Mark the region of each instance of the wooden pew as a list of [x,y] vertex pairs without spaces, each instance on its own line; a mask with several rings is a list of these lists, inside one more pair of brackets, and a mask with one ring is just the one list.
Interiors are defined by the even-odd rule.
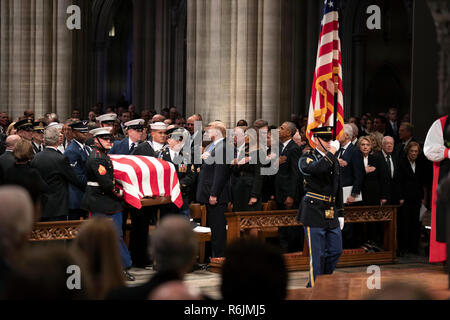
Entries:
[[[362,249],[344,250],[337,267],[362,266],[376,264],[388,264],[397,262],[396,250],[397,246],[396,237],[396,224],[397,206],[372,206],[370,207],[346,207],[344,214],[346,224],[383,222],[385,224],[384,243],[384,247],[385,251],[372,253],[367,253]],[[271,211],[249,212],[230,212],[226,214],[228,224],[227,241],[229,243],[241,237],[241,234],[247,230],[260,230],[269,229],[274,227],[297,226],[302,226],[296,219],[298,210],[287,210],[279,211],[273,210]],[[288,271],[309,270],[309,250],[304,240],[305,246],[302,252],[284,255]],[[222,257],[215,259],[211,259],[210,267],[212,272],[219,272],[224,260]]]

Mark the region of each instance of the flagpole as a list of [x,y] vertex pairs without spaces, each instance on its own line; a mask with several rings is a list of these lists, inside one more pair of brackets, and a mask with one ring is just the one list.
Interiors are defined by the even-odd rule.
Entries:
[[337,137],[337,125],[338,105],[338,99],[339,81],[339,77],[338,73],[334,73],[334,106],[333,110],[334,114],[333,119],[333,141],[335,141]]

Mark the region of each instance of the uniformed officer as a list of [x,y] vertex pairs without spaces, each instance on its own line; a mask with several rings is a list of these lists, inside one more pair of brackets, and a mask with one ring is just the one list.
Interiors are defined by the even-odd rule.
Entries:
[[33,135],[32,142],[33,152],[36,154],[43,151],[45,147],[44,146],[44,139],[45,123],[41,121],[35,121],[33,125]]
[[307,287],[314,287],[317,276],[323,274],[333,274],[342,252],[342,236],[341,231],[344,225],[342,195],[339,176],[339,163],[335,155],[339,147],[339,142],[335,141],[331,142],[333,133],[333,127],[321,127],[312,130],[316,148],[303,156],[299,162],[299,168],[304,177],[304,186],[306,194],[303,199],[297,219],[303,223],[310,252],[310,280]]
[[112,147],[111,138],[111,132],[112,128],[99,128],[91,131],[95,145],[88,159],[86,164],[87,188],[82,201],[82,209],[87,210],[93,216],[111,217],[117,230],[119,237],[119,249],[125,271],[126,280],[133,281],[134,277],[127,271],[132,264],[129,252],[123,240],[122,221],[122,204],[121,199],[123,196],[123,192],[115,186],[114,175],[114,170],[112,162],[107,154]]
[[14,127],[17,131],[17,135],[18,135],[23,139],[31,142],[32,141],[33,131],[33,120],[29,119],[24,119],[19,121],[14,124]]
[[190,147],[184,148],[186,142],[189,141],[189,133],[186,129],[174,127],[176,128],[169,129],[166,133],[168,137],[167,141],[168,145],[166,148],[159,152],[158,157],[163,160],[174,164],[176,170],[183,200],[183,205],[181,209],[179,209],[173,204],[166,205],[161,211],[161,217],[170,213],[180,213],[190,220],[190,214],[189,209],[191,189],[195,187],[196,169],[194,164],[191,164],[189,154],[186,154],[186,150],[190,151]]
[[[98,122],[100,128],[111,128],[111,142],[114,143],[114,138],[112,134],[112,131],[114,127],[114,123],[116,122],[117,118],[117,114],[113,113],[109,113],[96,117],[96,121]],[[91,138],[86,141],[87,146],[94,147],[95,145],[95,138]]]
[[[69,125],[72,129],[73,137],[71,144],[65,149],[64,155],[69,159],[71,167],[74,169],[77,174],[79,179],[85,184],[87,183],[86,176],[86,163],[92,150],[90,147],[85,144],[89,130],[87,121],[76,121]],[[79,189],[69,184],[69,220],[78,220],[81,218],[87,218],[87,212],[80,208],[84,193]]]

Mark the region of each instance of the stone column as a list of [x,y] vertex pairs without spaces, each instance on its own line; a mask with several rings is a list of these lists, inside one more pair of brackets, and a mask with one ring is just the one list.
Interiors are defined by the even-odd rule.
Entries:
[[58,112],[61,119],[66,118],[71,107],[71,65],[72,51],[71,35],[66,26],[67,15],[66,10],[70,4],[69,0],[58,1],[54,0],[1,0],[0,11],[1,18],[0,61],[1,79],[0,104],[3,110],[7,111],[14,120],[23,115],[23,111],[29,108],[34,110],[36,117],[40,117],[51,111]]
[[[290,18],[288,14],[284,14],[282,2],[278,0],[233,0],[229,1],[211,0],[188,0],[187,61],[187,79],[186,96],[187,114],[201,113],[206,122],[219,119],[226,122],[228,126],[234,126],[239,119],[246,119],[251,122],[258,118],[263,118],[276,125],[288,116],[291,109],[291,96],[281,90],[281,85],[291,86],[291,72],[284,72],[287,61],[282,63],[283,41],[291,41],[283,36],[283,17]],[[286,46],[287,50],[292,50],[292,46]],[[287,84],[282,82],[289,76]]]
[[435,23],[438,43],[440,47],[439,50],[438,83],[439,87],[439,95],[437,109],[438,113],[442,115],[450,113],[450,3],[446,0],[427,0],[429,6]]

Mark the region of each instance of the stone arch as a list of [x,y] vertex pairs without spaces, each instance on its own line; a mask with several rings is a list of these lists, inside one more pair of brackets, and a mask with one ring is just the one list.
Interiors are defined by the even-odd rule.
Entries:
[[130,0],[94,0],[92,7],[93,35],[94,52],[93,83],[93,88],[95,100],[97,102],[106,102],[107,71],[107,62],[108,36],[113,24],[114,17],[116,16],[118,10],[124,1],[134,1]]

